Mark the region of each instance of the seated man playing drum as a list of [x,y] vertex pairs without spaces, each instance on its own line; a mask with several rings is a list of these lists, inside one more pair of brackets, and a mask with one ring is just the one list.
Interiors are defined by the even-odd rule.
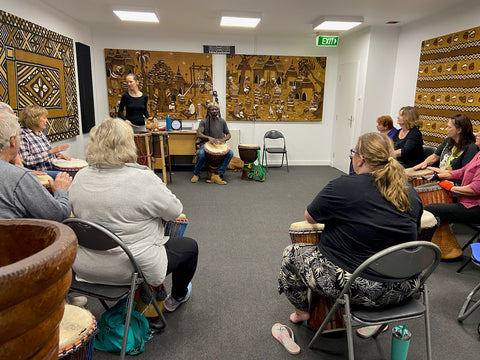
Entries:
[[[191,178],[191,182],[196,183],[200,179],[201,170],[206,159],[206,155],[204,147],[206,142],[210,142],[214,144],[225,144],[231,137],[226,121],[219,116],[219,106],[215,103],[210,103],[207,108],[207,115],[205,119],[201,121],[197,133],[197,142],[200,146],[196,158],[196,163],[193,177]],[[222,162],[211,177],[206,180],[208,182],[212,182],[223,185],[227,183],[223,178],[225,172],[230,161],[233,156],[233,151],[229,149]]]
[[[376,253],[393,245],[416,240],[420,228],[422,212],[422,203],[418,195],[412,187],[406,186],[407,180],[403,167],[395,158],[392,141],[384,134],[376,133],[367,133],[360,137],[353,151],[352,163],[356,174],[342,176],[333,180],[323,188],[305,210],[306,222],[325,224],[321,239],[318,245],[302,244],[293,244],[285,247],[279,279],[279,292],[284,293],[294,307],[294,311],[290,316],[290,322],[299,323],[310,319],[308,296],[309,289],[327,297],[337,298],[345,284],[344,280],[365,260]],[[354,286],[356,293],[351,299],[352,303],[365,306],[381,307],[400,302],[417,292],[418,283],[415,278],[398,281],[383,278],[372,272],[366,272],[356,282]]]

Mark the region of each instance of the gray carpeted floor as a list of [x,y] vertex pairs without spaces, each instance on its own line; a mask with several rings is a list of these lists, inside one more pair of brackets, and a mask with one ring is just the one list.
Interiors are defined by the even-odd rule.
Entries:
[[[320,340],[316,349],[309,349],[307,345],[314,333],[305,326],[289,324],[288,317],[293,309],[285,297],[277,293],[277,277],[283,248],[290,243],[288,229],[291,222],[302,221],[305,207],[329,180],[340,175],[339,171],[329,167],[291,167],[288,173],[285,167],[279,169],[269,169],[265,183],[242,181],[239,173],[227,172],[228,186],[203,183],[190,184],[191,171],[178,171],[173,174],[173,183],[168,186],[183,203],[189,222],[185,235],[198,240],[200,251],[198,269],[194,279],[191,299],[175,312],[166,314],[167,328],[147,343],[145,351],[134,359],[289,359],[293,357],[271,335],[271,326],[277,322],[290,325],[302,350],[297,359],[344,359],[346,346],[344,336]],[[460,274],[455,271],[462,262],[442,263],[430,279],[432,339],[434,359],[477,359],[480,348],[477,326],[480,321],[480,310],[472,314],[462,325],[456,319],[463,301],[474,285],[480,281],[480,269],[470,265]],[[386,332],[375,341],[355,338],[356,359],[390,359],[390,332]],[[408,321],[407,327],[413,332],[408,359],[425,359],[423,320]],[[464,226],[456,226],[455,231],[462,244],[472,231]],[[96,300],[91,298],[87,307],[100,319],[102,307]],[[118,355],[95,351],[94,359],[117,359]]]

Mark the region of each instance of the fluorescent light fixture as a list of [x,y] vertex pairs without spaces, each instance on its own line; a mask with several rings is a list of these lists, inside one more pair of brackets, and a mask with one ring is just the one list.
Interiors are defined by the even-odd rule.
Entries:
[[113,10],[113,11],[118,18],[123,21],[129,21],[146,22],[159,23],[159,20],[155,12],[137,11],[129,11],[117,10]]
[[342,31],[349,30],[363,23],[364,18],[360,16],[324,16],[314,22],[314,30]]
[[254,13],[235,13],[223,13],[220,22],[220,26],[232,27],[236,27],[255,28],[261,20],[261,15]]

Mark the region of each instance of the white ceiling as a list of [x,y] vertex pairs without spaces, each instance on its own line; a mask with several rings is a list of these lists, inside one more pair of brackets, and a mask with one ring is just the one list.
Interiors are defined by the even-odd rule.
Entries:
[[[87,25],[95,32],[105,29],[116,31],[149,32],[176,32],[180,34],[215,34],[222,33],[233,36],[239,34],[269,36],[300,36],[313,34],[312,25],[315,19],[327,15],[341,15],[364,16],[365,24],[349,31],[356,31],[367,26],[385,26],[386,21],[399,21],[398,25],[387,26],[403,26],[465,2],[465,0],[236,0],[96,0],[41,0],[39,1],[51,7],[83,24]],[[261,12],[262,20],[256,29],[219,28],[219,22],[222,11]],[[111,12],[114,7],[136,10],[156,10],[160,18],[160,24],[123,23]]]

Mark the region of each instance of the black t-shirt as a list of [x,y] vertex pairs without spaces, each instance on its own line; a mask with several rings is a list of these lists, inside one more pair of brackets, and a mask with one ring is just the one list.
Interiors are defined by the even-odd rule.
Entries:
[[401,149],[403,154],[397,160],[406,168],[412,167],[420,163],[424,160],[423,141],[422,135],[418,127],[412,127],[407,134],[403,139],[399,139],[399,133],[401,129],[398,129],[392,138],[394,145],[394,150]]
[[[308,206],[307,210],[314,220],[325,225],[318,247],[326,258],[344,270],[351,272],[370,256],[388,247],[408,241],[415,241],[420,230],[421,215],[423,211],[422,203],[416,191],[408,185],[409,190],[411,210],[404,212],[399,211],[383,197],[375,185],[373,175],[368,174],[342,176],[329,182]],[[372,280],[386,281],[373,273],[367,273],[363,276]]]
[[[145,126],[145,119],[149,117],[148,113],[147,106],[148,97],[144,94],[139,97],[133,97],[127,92],[122,95],[119,106],[118,115],[121,119],[128,120],[133,124],[139,126]],[[124,109],[126,110],[126,114],[123,113]]]

